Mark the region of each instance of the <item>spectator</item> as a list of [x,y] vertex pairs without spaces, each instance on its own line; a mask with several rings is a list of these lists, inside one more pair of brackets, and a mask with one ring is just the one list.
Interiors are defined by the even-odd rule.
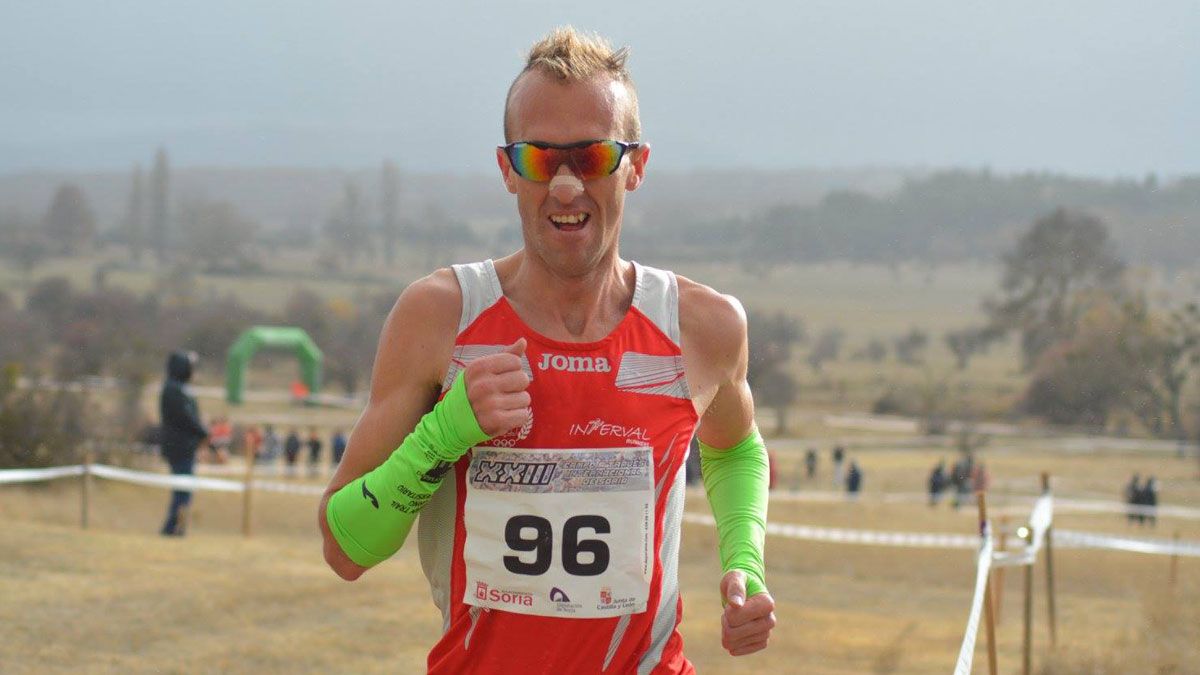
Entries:
[[851,461],[845,484],[848,496],[852,500],[857,500],[859,494],[861,489],[863,478],[863,474],[856,461]]
[[990,486],[990,476],[984,463],[980,462],[973,467],[971,474],[971,478],[973,491],[978,492],[987,492]]
[[928,481],[929,504],[931,507],[937,505],[941,498],[942,492],[946,489],[947,477],[945,467],[945,460],[941,460],[931,472]]
[[807,450],[805,456],[805,464],[806,478],[810,481],[814,479],[816,472],[818,459],[816,449],[810,447]]
[[310,433],[307,441],[308,453],[308,473],[310,477],[316,476],[318,472],[321,452],[323,446],[323,442],[318,434],[316,427],[310,427]]
[[216,418],[210,426],[209,444],[212,454],[210,461],[219,464],[224,464],[228,459],[233,433],[232,425],[227,417],[222,416]]
[[834,470],[833,477],[834,486],[840,487],[843,485],[844,477],[843,465],[845,454],[844,448],[839,444],[832,449],[832,458]]
[[972,458],[968,455],[960,459],[953,467],[952,480],[955,492],[954,495],[953,506],[956,510],[961,507],[962,503],[968,500],[970,495],[973,490],[973,463]]
[[335,469],[340,462],[347,446],[347,440],[341,429],[337,427],[332,435],[331,440],[332,463]]
[[[160,393],[161,437],[162,454],[168,463],[172,474],[189,476],[193,474],[197,448],[209,434],[200,419],[197,402],[188,389],[187,384],[191,379],[197,359],[195,352],[174,351],[169,355],[166,366],[167,376]],[[186,533],[191,496],[190,490],[173,490],[166,519],[160,533],[165,536],[182,536]]]
[[265,425],[265,431],[262,435],[262,451],[259,457],[259,461],[266,463],[273,463],[280,456],[281,452],[282,442],[279,436],[275,431],[272,424]]
[[1140,521],[1141,516],[1139,509],[1141,499],[1142,489],[1139,473],[1134,473],[1130,481],[1125,486],[1124,495],[1125,501],[1129,508],[1127,510],[1127,519],[1130,524]]
[[286,466],[286,472],[288,476],[295,476],[296,472],[296,464],[301,448],[301,443],[298,432],[296,428],[292,428],[287,435],[284,445],[284,454]]
[[1151,476],[1147,478],[1142,490],[1142,499],[1140,500],[1144,510],[1138,522],[1149,522],[1151,527],[1156,527],[1156,509],[1158,502],[1157,481],[1155,477]]

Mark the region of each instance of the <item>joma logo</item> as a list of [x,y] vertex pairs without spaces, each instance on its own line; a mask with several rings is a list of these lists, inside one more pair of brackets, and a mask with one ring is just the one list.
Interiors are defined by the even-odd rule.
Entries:
[[560,354],[543,353],[542,358],[538,365],[539,370],[551,370],[571,372],[597,372],[604,373],[611,372],[611,366],[607,358],[601,357],[568,356]]

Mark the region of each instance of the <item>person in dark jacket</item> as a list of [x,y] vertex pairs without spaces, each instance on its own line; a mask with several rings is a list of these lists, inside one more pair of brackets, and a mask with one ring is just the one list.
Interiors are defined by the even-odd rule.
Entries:
[[293,427],[289,432],[284,443],[284,454],[286,471],[286,475],[290,477],[296,475],[296,463],[301,450],[302,444],[298,430]]
[[[161,436],[161,451],[173,475],[193,475],[197,447],[210,434],[200,418],[196,400],[188,390],[187,383],[191,379],[197,358],[194,352],[173,351],[168,358],[166,368],[167,377],[163,384],[160,396]],[[173,490],[171,496],[167,517],[161,531],[164,536],[181,536],[185,534],[187,522],[187,510],[191,501],[191,492],[187,490]]]
[[947,483],[947,479],[945,461],[941,460],[931,473],[928,480],[929,506],[936,506],[940,500],[942,493],[946,487]]
[[862,488],[863,474],[859,466],[856,461],[851,461],[849,469],[846,478],[846,485],[847,495],[850,500],[856,500]]
[[347,439],[342,430],[339,428],[335,430],[331,440],[332,462],[334,469],[340,463],[347,446]]

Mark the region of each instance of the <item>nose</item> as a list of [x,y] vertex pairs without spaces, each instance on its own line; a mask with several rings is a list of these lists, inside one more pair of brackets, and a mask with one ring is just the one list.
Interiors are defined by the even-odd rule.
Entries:
[[556,200],[563,204],[568,204],[584,192],[584,187],[579,178],[571,172],[569,168],[564,163],[549,182],[549,192]]

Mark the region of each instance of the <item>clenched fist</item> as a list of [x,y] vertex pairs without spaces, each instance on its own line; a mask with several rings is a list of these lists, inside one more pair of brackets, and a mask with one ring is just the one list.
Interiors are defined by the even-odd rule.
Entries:
[[745,573],[739,570],[731,570],[722,577],[721,588],[722,596],[726,603],[722,617],[722,646],[733,656],[746,655],[766,648],[772,630],[776,624],[773,598],[765,592],[746,598]]
[[521,357],[525,353],[526,343],[525,338],[521,338],[501,352],[481,357],[470,362],[465,369],[465,382],[468,399],[480,428],[490,437],[496,437],[524,424],[530,413],[530,396],[527,391],[531,379],[523,372]]

